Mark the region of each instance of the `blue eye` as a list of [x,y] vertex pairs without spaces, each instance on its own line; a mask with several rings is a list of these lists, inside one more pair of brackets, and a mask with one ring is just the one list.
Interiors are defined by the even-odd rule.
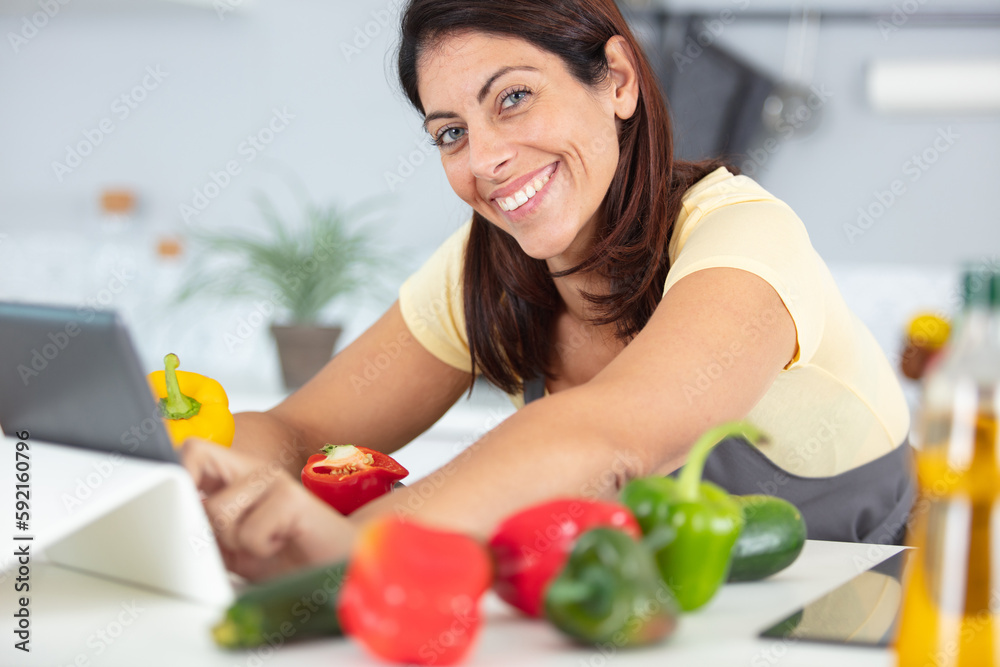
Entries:
[[522,102],[530,93],[528,90],[516,90],[504,96],[501,102],[501,109],[508,109],[513,107]]
[[438,133],[436,140],[437,145],[442,146],[457,142],[463,137],[466,131],[464,128],[458,127],[445,128],[445,129]]

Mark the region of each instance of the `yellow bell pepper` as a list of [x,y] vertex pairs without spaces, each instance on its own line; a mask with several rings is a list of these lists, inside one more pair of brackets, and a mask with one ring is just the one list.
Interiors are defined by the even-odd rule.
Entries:
[[199,374],[178,370],[179,358],[171,353],[164,357],[165,371],[154,371],[147,376],[155,397],[159,402],[160,411],[173,444],[177,448],[189,437],[203,438],[224,446],[231,446],[235,431],[234,419],[228,407],[228,398],[221,384],[214,380]]

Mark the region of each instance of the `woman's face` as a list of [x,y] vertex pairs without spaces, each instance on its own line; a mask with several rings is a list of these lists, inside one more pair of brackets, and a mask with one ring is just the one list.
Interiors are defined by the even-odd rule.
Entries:
[[571,75],[560,58],[523,40],[465,32],[445,37],[423,53],[418,65],[418,90],[426,115],[426,129],[439,146],[446,175],[455,192],[486,219],[515,238],[526,255],[547,260],[553,270],[570,267],[587,255],[619,157],[616,119],[631,116],[636,104],[622,93],[614,62],[609,80],[595,89],[581,83]]

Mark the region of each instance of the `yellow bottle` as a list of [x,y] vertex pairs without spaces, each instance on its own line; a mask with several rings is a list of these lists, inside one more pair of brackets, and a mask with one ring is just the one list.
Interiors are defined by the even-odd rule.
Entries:
[[899,667],[1000,667],[1000,569],[1000,523],[995,528],[994,510],[1000,491],[997,446],[997,421],[1000,405],[1000,274],[967,271],[963,277],[965,304],[960,332],[939,366],[925,379],[920,419],[914,433],[918,440],[917,470],[920,492],[912,513],[907,542],[915,548],[908,570],[896,649]]

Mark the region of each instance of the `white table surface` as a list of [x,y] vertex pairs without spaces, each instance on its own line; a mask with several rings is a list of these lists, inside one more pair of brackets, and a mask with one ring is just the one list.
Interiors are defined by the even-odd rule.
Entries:
[[[14,619],[18,596],[11,576],[0,576],[0,667],[137,666],[230,667],[364,665],[383,665],[350,639],[333,639],[251,651],[228,652],[214,647],[209,630],[221,616],[223,608],[194,602],[45,562],[43,555],[34,553],[31,565],[31,654],[15,650]],[[487,620],[473,652],[464,665],[547,665],[571,667],[663,667],[671,665],[775,667],[784,665],[887,667],[895,663],[889,650],[833,646],[786,640],[759,640],[756,633],[899,550],[895,547],[809,541],[798,562],[767,581],[727,585],[705,609],[682,617],[678,631],[661,645],[637,650],[620,650],[608,656],[593,648],[572,646],[544,622],[522,618],[489,593],[483,602]],[[447,461],[512,411],[504,405],[489,402],[455,407],[438,425],[399,452],[398,457],[417,479]],[[274,403],[273,397],[234,397],[234,409],[265,409]],[[13,480],[0,483],[6,496],[0,506],[13,505]],[[9,563],[13,549],[12,529],[6,537],[2,562]]]
[[[638,650],[622,650],[607,658],[593,648],[572,646],[543,621],[521,618],[490,593],[484,600],[485,624],[474,651],[464,664],[470,665],[663,667],[673,665],[774,667],[781,665],[887,667],[894,662],[889,650],[832,646],[785,640],[757,640],[756,633],[898,550],[892,547],[809,541],[799,559],[790,568],[763,582],[728,584],[703,610],[682,616],[677,633],[660,645]],[[213,646],[209,629],[220,617],[222,609],[165,596],[151,591],[36,561],[32,565],[32,652],[27,655],[13,649],[12,616],[15,606],[11,580],[4,582],[0,616],[3,620],[0,664],[14,667],[112,666],[129,667],[149,666],[192,667],[380,665],[352,640],[341,638],[286,645],[275,650],[228,652]]]

